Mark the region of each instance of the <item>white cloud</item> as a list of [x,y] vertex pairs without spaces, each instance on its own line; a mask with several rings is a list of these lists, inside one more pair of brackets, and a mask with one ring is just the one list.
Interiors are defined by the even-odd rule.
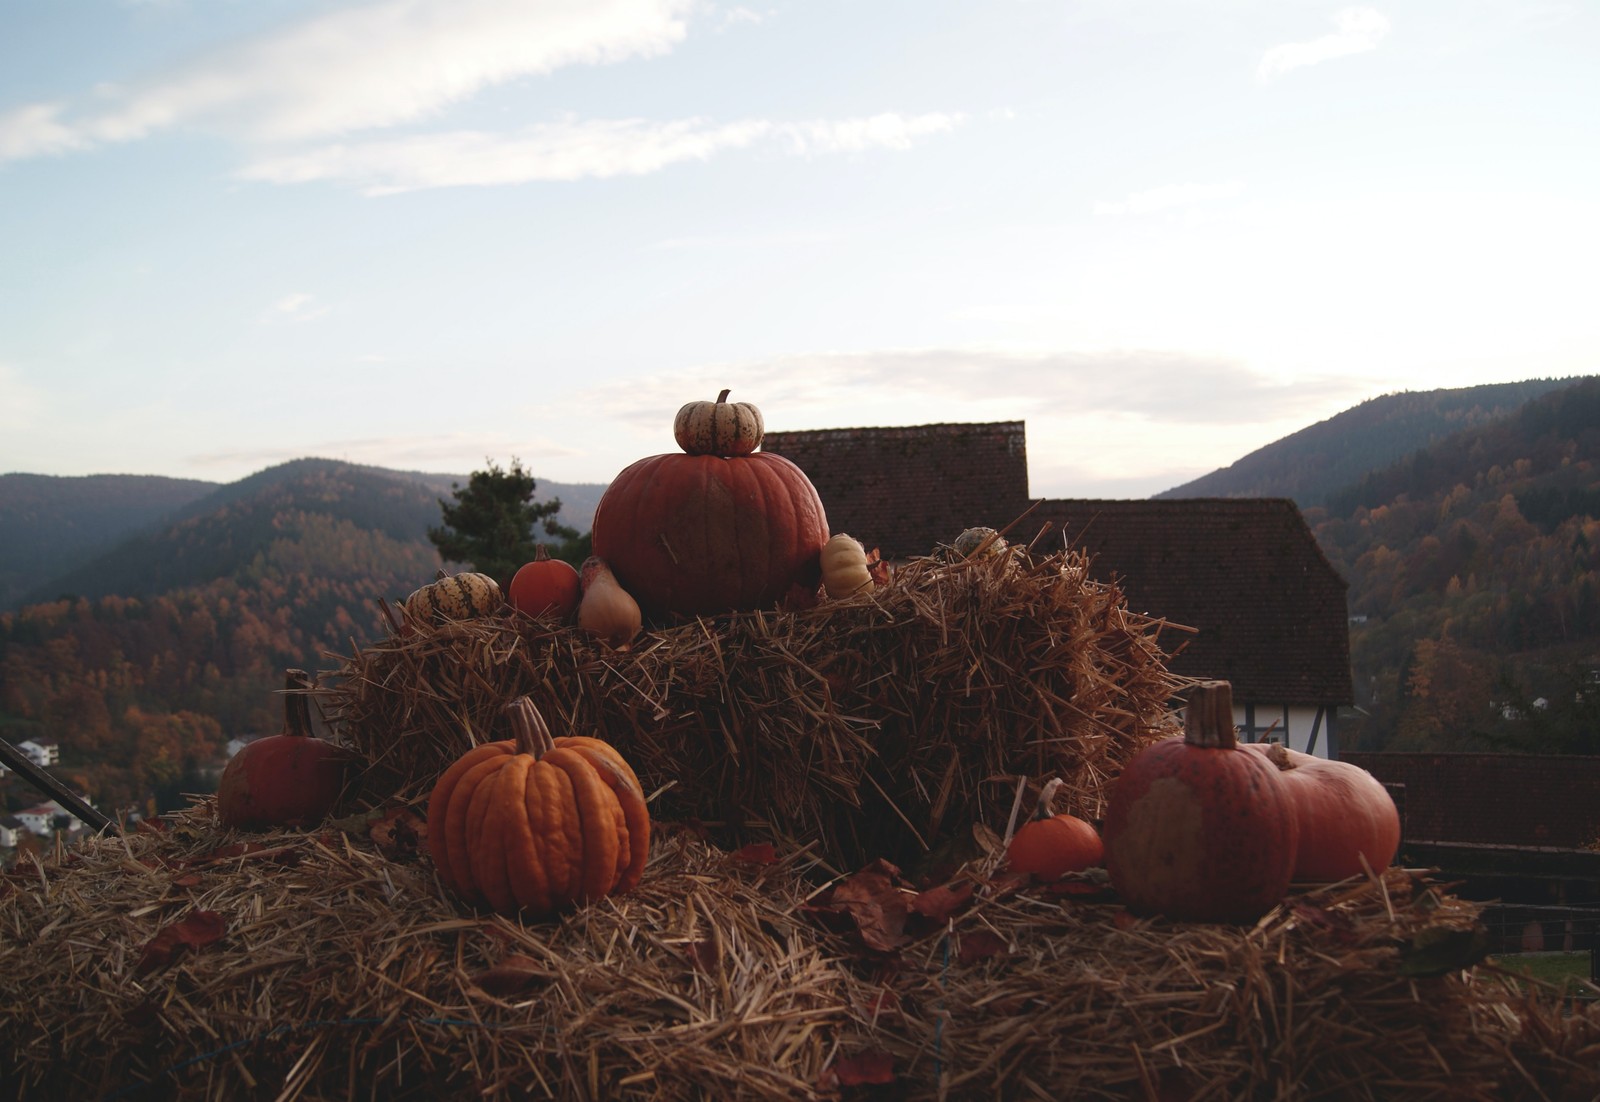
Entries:
[[328,180],[378,195],[441,187],[484,186],[649,174],[683,161],[704,160],[724,151],[746,148],[768,139],[779,139],[792,153],[854,152],[873,148],[906,149],[917,137],[950,129],[960,120],[953,115],[879,115],[870,118],[788,124],[753,119],[717,124],[694,118],[661,122],[638,119],[608,120],[566,120],[529,127],[508,135],[478,131],[458,131],[363,143],[344,143],[264,158],[240,170],[239,177],[252,181],[287,184]]
[[1381,13],[1372,7],[1354,7],[1341,10],[1334,17],[1336,32],[1308,41],[1277,44],[1263,54],[1256,73],[1261,82],[1269,82],[1294,69],[1317,64],[1332,59],[1375,49],[1390,31],[1390,21]]
[[910,116],[894,113],[882,113],[868,117],[839,120],[812,121],[786,125],[780,129],[792,151],[801,154],[819,154],[862,151],[881,148],[903,150],[910,148],[915,139],[952,130],[965,119],[961,114],[932,113]]
[[612,418],[643,428],[659,427],[662,409],[675,409],[690,395],[730,387],[763,408],[786,409],[789,428],[837,428],[837,410],[845,407],[888,420],[856,423],[906,424],[932,413],[931,420],[948,420],[951,409],[961,409],[963,420],[1088,417],[1190,425],[1243,424],[1291,417],[1325,407],[1330,400],[1358,393],[1364,384],[1357,380],[1309,377],[1285,384],[1237,360],[1178,351],[1122,350],[1032,353],[987,349],[934,348],[797,354],[748,363],[711,365],[596,387],[578,399]]
[[383,0],[302,20],[280,30],[209,53],[167,74],[123,86],[101,85],[74,115],[58,104],[32,104],[0,117],[0,157],[20,158],[107,142],[132,141],[170,127],[195,126],[258,141],[302,141],[422,120],[491,86],[576,65],[603,64],[666,53],[684,39],[689,0]]
[[1172,208],[1237,197],[1243,189],[1240,182],[1201,184],[1187,183],[1163,186],[1131,194],[1120,200],[1097,202],[1093,210],[1096,215],[1146,214]]
[[61,153],[81,148],[88,144],[88,140],[60,120],[65,106],[59,103],[38,103],[0,113],[0,162]]
[[296,292],[285,296],[274,303],[263,313],[262,321],[268,323],[298,323],[310,321],[328,314],[331,308],[316,304],[314,296],[304,292]]

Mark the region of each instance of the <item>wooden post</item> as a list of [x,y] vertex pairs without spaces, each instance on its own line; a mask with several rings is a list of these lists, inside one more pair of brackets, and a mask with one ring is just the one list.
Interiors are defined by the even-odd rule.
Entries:
[[0,738],[0,761],[23,776],[40,791],[58,802],[62,807],[98,832],[109,828],[114,833],[121,833],[117,823],[92,806],[61,782],[34,763],[31,759],[4,740]]

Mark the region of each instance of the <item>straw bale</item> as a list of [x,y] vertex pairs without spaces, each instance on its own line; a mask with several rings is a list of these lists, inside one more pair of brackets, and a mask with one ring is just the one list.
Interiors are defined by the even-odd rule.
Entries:
[[1003,825],[1017,776],[1062,779],[1061,807],[1091,819],[1102,815],[1105,783],[1140,746],[1175,729],[1169,704],[1183,685],[1167,670],[1161,635],[1188,630],[1129,612],[1118,585],[1092,579],[1077,551],[1033,558],[1021,547],[975,560],[914,559],[898,567],[889,583],[811,608],[742,613],[662,627],[642,636],[625,652],[602,647],[573,629],[517,615],[461,622],[364,646],[319,679],[318,700],[336,730],[369,763],[368,786],[380,797],[424,794],[442,769],[477,741],[507,736],[499,714],[510,699],[527,693],[557,730],[597,734],[619,747],[650,790],[663,789],[658,813],[729,828],[729,841],[755,834],[810,844],[840,872],[882,855],[906,862],[980,821]]
[[[820,1075],[846,1014],[842,970],[820,952],[812,930],[795,912],[793,867],[743,864],[683,831],[662,831],[642,885],[631,893],[584,907],[558,922],[533,925],[464,911],[442,897],[429,865],[411,849],[384,855],[355,818],[349,828],[243,836],[216,829],[208,802],[179,817],[168,832],[96,838],[45,869],[26,862],[0,883],[0,1098],[505,1098],[537,1096],[584,1099],[789,1098],[804,1096]],[[211,931],[169,962],[152,953],[161,931],[210,913]]]
[[993,1099],[1058,1098],[1465,1100],[1600,1099],[1600,1003],[1573,1006],[1547,994],[1524,992],[1492,964],[1474,965],[1486,935],[1477,921],[1480,905],[1458,899],[1417,873],[1394,867],[1375,877],[1297,892],[1250,928],[1134,918],[1103,891],[1099,902],[1034,888],[1019,892],[980,887],[979,902],[921,940],[885,957],[879,971],[856,970],[853,1002],[878,1051],[890,1057],[909,1098]]

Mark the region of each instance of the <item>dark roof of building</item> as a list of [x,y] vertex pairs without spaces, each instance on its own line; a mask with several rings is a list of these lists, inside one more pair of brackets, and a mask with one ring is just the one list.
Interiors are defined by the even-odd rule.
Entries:
[[[1130,609],[1198,629],[1169,666],[1178,675],[1229,679],[1239,699],[1311,705],[1349,704],[1353,699],[1348,641],[1347,584],[1327,561],[1295,503],[1288,499],[1101,500],[1045,500],[1027,520],[1031,530],[1046,522],[1053,524],[1050,546],[1079,548],[1091,558],[1090,575],[1120,582]],[[1180,636],[1165,643],[1177,647]]]
[[761,449],[784,456],[805,471],[822,498],[832,532],[847,532],[890,559],[930,554],[939,543],[950,543],[966,528],[975,526],[1004,527],[1028,508],[1025,430],[1022,421],[780,432],[767,432]]

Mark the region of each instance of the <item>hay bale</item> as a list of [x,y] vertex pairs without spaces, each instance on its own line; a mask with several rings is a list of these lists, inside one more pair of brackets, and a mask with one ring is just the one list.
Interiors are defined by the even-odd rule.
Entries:
[[447,765],[477,741],[507,737],[499,713],[513,697],[529,694],[555,729],[597,734],[620,748],[649,790],[663,789],[656,814],[728,827],[736,838],[758,833],[803,843],[815,841],[835,870],[846,871],[877,855],[908,861],[979,820],[1003,826],[1017,777],[1063,779],[1062,806],[1092,820],[1102,814],[1105,783],[1139,747],[1176,729],[1169,704],[1185,684],[1167,672],[1160,636],[1171,625],[1129,612],[1117,585],[1090,579],[1082,554],[1066,551],[1037,559],[1016,547],[978,560],[915,559],[897,569],[891,583],[808,609],[742,613],[670,626],[639,637],[629,652],[604,649],[574,630],[519,616],[467,621],[361,648],[319,681],[318,701],[342,737],[370,763],[369,783],[377,797],[424,794]]
[[[1412,871],[1391,868],[1378,877],[1300,892],[1250,927],[1135,919],[1111,898],[1099,903],[1035,888],[1020,892],[979,879],[974,905],[882,958],[882,968],[853,970],[853,1004],[870,1045],[911,1099],[1079,1098],[1460,1100],[1600,1098],[1600,1002],[1570,1007],[1548,994],[1524,992],[1493,965],[1473,966],[1487,935],[1477,921],[1480,905],[1457,899]],[[915,914],[919,897],[908,895],[906,907]]]
[[344,829],[245,836],[218,830],[209,801],[176,818],[166,832],[94,839],[44,868],[27,863],[0,881],[0,1098],[485,1098],[792,1099],[810,1092],[848,1018],[842,972],[795,910],[799,882],[791,865],[756,866],[733,859],[683,831],[663,831],[639,889],[580,909],[558,922],[532,925],[464,912],[447,900],[402,827],[416,819],[352,819]]

